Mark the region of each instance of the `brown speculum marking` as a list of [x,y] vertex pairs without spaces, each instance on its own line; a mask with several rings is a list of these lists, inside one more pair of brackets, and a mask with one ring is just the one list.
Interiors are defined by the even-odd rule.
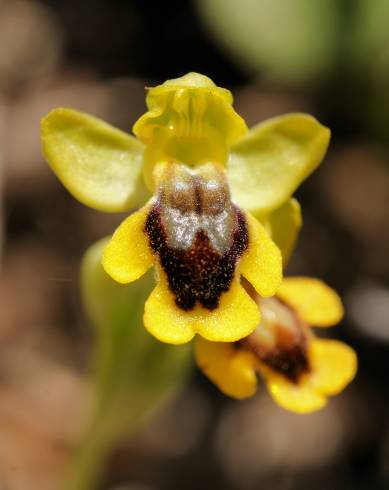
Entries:
[[309,361],[307,355],[305,342],[291,346],[277,347],[267,352],[262,351],[254,346],[251,348],[261,360],[263,362],[271,368],[287,377],[292,382],[297,383],[301,375],[310,371]]
[[229,191],[223,172],[210,165],[205,165],[195,173],[177,165],[169,170],[169,174],[164,176],[158,192],[157,198],[147,218],[145,228],[153,252],[158,254],[161,265],[166,274],[169,287],[174,295],[177,306],[186,311],[193,309],[197,303],[210,310],[217,308],[222,293],[228,291],[234,276],[237,262],[248,244],[248,235],[245,217],[239,209],[231,203]]
[[297,383],[302,375],[310,372],[310,363],[308,355],[308,351],[309,333],[306,327],[291,308],[276,297],[260,299],[260,308],[262,316],[261,324],[257,327],[256,331],[238,344],[247,349],[251,350],[261,362],[288,378],[292,382]]

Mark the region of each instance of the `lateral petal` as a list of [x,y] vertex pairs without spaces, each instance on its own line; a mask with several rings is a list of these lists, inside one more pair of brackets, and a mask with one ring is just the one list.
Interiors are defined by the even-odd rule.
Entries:
[[268,231],[272,239],[280,250],[282,255],[284,267],[293,251],[300,230],[302,225],[301,207],[296,199],[290,198],[283,205],[264,217],[258,216],[258,218]]

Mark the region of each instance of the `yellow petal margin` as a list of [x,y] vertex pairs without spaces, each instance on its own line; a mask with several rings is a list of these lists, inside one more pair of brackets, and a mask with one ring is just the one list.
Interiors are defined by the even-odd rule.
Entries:
[[271,396],[277,404],[287,410],[297,413],[309,413],[323,408],[327,403],[327,397],[315,389],[303,380],[296,384],[289,381],[284,377],[275,373],[266,375],[267,387]]
[[57,108],[43,118],[41,124],[41,139],[44,156],[57,176],[72,195],[81,202],[86,205],[99,210],[109,212],[127,211],[133,208],[139,207],[145,203],[149,195],[144,183],[142,174],[143,144],[131,136],[94,117],[75,110],[64,108]]
[[106,272],[115,280],[120,283],[129,283],[139,278],[153,265],[154,259],[149,246],[148,239],[144,231],[145,222],[150,206],[146,205],[138,211],[129,216],[117,229],[103,252],[102,264]]
[[243,254],[238,268],[243,275],[253,286],[259,295],[266,297],[274,295],[281,283],[282,277],[282,260],[281,253],[264,228],[250,213],[246,213],[247,222],[248,226],[249,242],[247,250]]
[[312,373],[310,383],[313,386],[319,391],[326,394],[331,395],[337,394],[344,389],[346,385],[350,383],[355,376],[357,369],[357,357],[355,352],[351,347],[344,343],[336,340],[324,339],[316,339],[312,341],[310,349],[312,368]]
[[255,214],[264,215],[281,206],[293,193],[300,184],[320,163],[324,156],[328,146],[330,137],[330,130],[321,124],[311,115],[296,113],[276,117],[262,123],[253,128],[233,145],[228,164],[228,178],[234,201],[241,207]]
[[255,303],[241,286],[238,280],[234,280],[228,292],[221,294],[219,305],[215,310],[209,310],[197,305],[193,310],[185,311],[178,307],[175,303],[174,297],[169,289],[164,271],[158,265],[158,274],[157,285],[145,304],[144,325],[151,334],[161,341],[174,344],[182,344],[190,341],[196,333],[209,340],[223,342],[233,342],[249,335],[258,325],[260,318],[258,307]]
[[233,398],[242,399],[250,397],[255,394],[257,387],[257,376],[254,368],[255,362],[252,353],[237,348],[231,343],[210,342],[198,336],[195,342],[195,356],[197,365],[210,380],[225,394]]
[[350,383],[356,374],[357,366],[357,358],[353,349],[340,341],[324,339],[313,339],[309,346],[309,354],[311,369],[309,373],[302,375],[297,383],[290,382],[287,378],[260,363],[257,367],[266,380],[268,389],[275,402],[287,410],[299,413],[307,413],[318,410],[326,405],[328,396],[338,394]]
[[283,280],[281,287],[277,290],[277,296],[295,309],[302,320],[313,326],[322,327],[332,326],[338,323],[343,317],[343,307],[340,298],[336,292],[319,279],[304,277],[288,277]]

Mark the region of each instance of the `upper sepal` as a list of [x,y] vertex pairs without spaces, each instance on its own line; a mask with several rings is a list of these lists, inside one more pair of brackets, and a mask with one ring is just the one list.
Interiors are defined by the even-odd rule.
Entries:
[[244,121],[235,111],[232,106],[232,94],[227,90],[216,86],[208,77],[195,73],[189,73],[181,78],[170,80],[159,86],[149,89],[146,100],[149,109],[136,123],[133,128],[134,133],[146,146],[144,162],[144,172],[146,183],[151,190],[155,190],[155,183],[153,175],[154,166],[159,162],[176,161],[192,167],[212,161],[225,165],[228,158],[229,147],[247,132],[247,127]]
[[188,124],[193,123],[193,131],[201,131],[201,127],[197,127],[199,122],[207,123],[212,127],[216,128],[223,134],[228,146],[248,131],[243,119],[232,108],[233,97],[229,90],[216,86],[210,78],[197,73],[191,72],[180,78],[168,80],[161,85],[148,89],[146,100],[148,110],[135,124],[133,130],[137,137],[146,143],[152,139],[154,131],[159,128],[165,128],[177,134],[189,130]]

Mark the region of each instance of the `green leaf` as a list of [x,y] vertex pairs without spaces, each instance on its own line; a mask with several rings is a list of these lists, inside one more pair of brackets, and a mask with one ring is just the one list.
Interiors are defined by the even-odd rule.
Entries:
[[162,343],[153,338],[145,329],[142,321],[144,302],[151,290],[153,281],[150,275],[130,285],[121,285],[113,280],[106,274],[101,265],[102,252],[108,241],[108,237],[96,243],[85,254],[81,269],[81,294],[85,311],[91,323],[96,329],[96,352],[94,370],[95,399],[94,406],[86,435],[75,457],[74,464],[65,488],[69,490],[92,490],[102,470],[106,455],[118,441],[136,429],[143,420],[162,405],[169,397],[182,387],[192,364],[191,349],[187,346],[176,346]]
[[329,129],[321,125],[316,119],[309,115],[296,113],[276,117],[266,121],[254,127],[232,147],[228,164],[228,178],[233,198],[241,207],[258,215],[266,215],[286,202],[301,183],[320,163],[324,156],[328,146],[330,137]]
[[82,203],[99,210],[109,212],[120,212],[139,207],[147,200],[148,194],[142,177],[143,144],[133,137],[92,116],[71,109],[57,108],[44,117],[41,124],[41,137],[44,156],[57,176],[72,195]]
[[283,205],[265,217],[258,217],[258,218],[269,232],[272,239],[276,244],[280,250],[282,255],[284,267],[287,263],[292,253],[296,243],[298,235],[302,225],[301,207],[296,199],[291,198]]

